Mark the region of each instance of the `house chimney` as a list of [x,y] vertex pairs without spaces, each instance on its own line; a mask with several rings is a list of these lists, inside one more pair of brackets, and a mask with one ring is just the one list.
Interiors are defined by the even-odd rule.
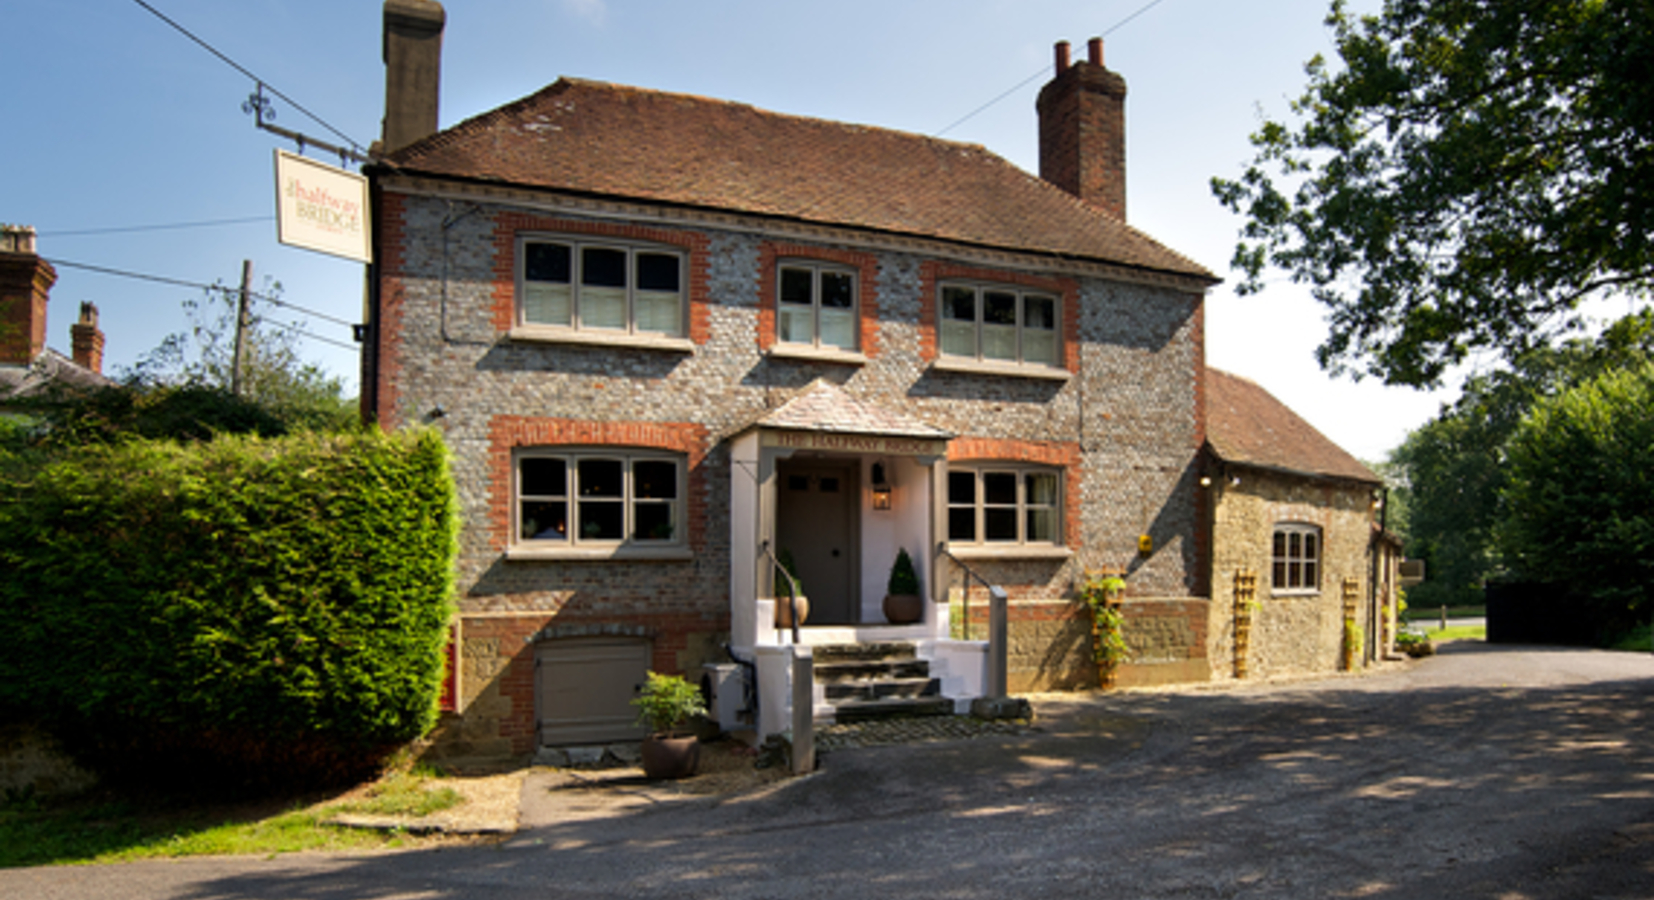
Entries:
[[102,374],[101,368],[105,338],[98,326],[98,311],[95,304],[83,301],[80,305],[79,319],[71,328],[72,358],[76,364],[96,374]]
[[1125,222],[1126,216],[1124,105],[1127,87],[1123,78],[1103,66],[1103,44],[1100,37],[1088,40],[1088,60],[1069,64],[1069,44],[1065,41],[1056,43],[1056,73],[1040,92],[1037,102],[1040,134],[1040,178]]
[[54,267],[35,253],[35,229],[31,226],[0,225],[0,364],[29,365],[42,353],[45,347],[47,303],[49,292],[57,277]]
[[437,0],[385,0],[383,7],[383,35],[382,54],[386,69],[386,97],[381,139],[381,153],[391,153],[436,132],[438,125],[438,105],[440,82],[441,43],[445,20],[445,11]]

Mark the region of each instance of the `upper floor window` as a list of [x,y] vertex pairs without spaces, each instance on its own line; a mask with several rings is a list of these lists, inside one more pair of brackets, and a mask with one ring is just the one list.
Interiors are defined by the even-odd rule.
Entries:
[[1058,331],[1058,298],[1048,293],[994,285],[945,283],[940,287],[941,323],[940,348],[943,355],[987,362],[1057,366],[1061,358]]
[[1318,591],[1321,555],[1321,530],[1315,525],[1288,523],[1276,525],[1273,534],[1272,563],[1272,590],[1277,593],[1289,592],[1310,593]]
[[858,319],[856,274],[852,270],[804,261],[788,261],[778,266],[777,337],[780,342],[855,351]]
[[520,324],[637,335],[683,337],[685,326],[684,254],[680,250],[597,239],[525,238],[519,241],[518,317]]
[[973,545],[1057,545],[1061,543],[1061,476],[1059,470],[1043,467],[987,464],[950,464],[947,486],[948,539],[951,543]]
[[621,545],[682,545],[684,484],[683,461],[679,455],[644,451],[628,452],[603,449],[580,451],[527,449],[517,452],[515,479],[516,536],[518,545],[546,547],[617,547]]

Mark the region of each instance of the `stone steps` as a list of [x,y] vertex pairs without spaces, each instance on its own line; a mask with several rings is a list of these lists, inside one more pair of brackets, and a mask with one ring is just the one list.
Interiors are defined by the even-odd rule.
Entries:
[[823,686],[827,702],[834,707],[834,720],[841,723],[893,718],[949,715],[953,714],[953,701],[940,696],[940,681],[930,676],[928,662],[917,658],[914,644],[902,642],[817,646],[814,650],[816,680]]

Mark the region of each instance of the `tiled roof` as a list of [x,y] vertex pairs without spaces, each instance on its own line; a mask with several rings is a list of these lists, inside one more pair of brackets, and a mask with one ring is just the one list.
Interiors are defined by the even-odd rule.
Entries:
[[1068,256],[1190,277],[1210,283],[1218,281],[1208,270],[1134,229],[1015,166],[982,147],[886,129],[772,113],[734,102],[565,78],[532,95],[470,119],[389,155],[388,164],[405,172],[609,196],[855,227],[1002,249]]
[[950,439],[954,434],[929,425],[910,416],[855,399],[838,386],[823,379],[817,379],[791,400],[754,423],[758,427],[838,433],[933,439]]
[[55,350],[46,347],[29,366],[15,365],[0,365],[0,404],[9,399],[21,399],[39,394],[53,383],[82,389],[115,384],[109,378],[86,368]]
[[1227,462],[1317,476],[1326,476],[1378,483],[1380,478],[1253,381],[1209,368],[1206,381],[1207,439],[1216,455]]

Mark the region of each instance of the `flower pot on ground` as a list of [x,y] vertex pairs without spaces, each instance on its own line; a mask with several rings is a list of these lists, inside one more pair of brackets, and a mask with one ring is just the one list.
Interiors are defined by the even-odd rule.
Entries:
[[650,671],[647,680],[631,703],[639,709],[639,724],[649,729],[650,734],[642,743],[642,761],[645,775],[652,779],[679,778],[694,774],[699,760],[699,743],[692,734],[678,732],[692,716],[707,714],[707,710],[699,689],[680,676],[664,675]]
[[887,585],[887,593],[883,602],[883,610],[886,620],[893,624],[908,624],[920,621],[923,616],[923,604],[920,585],[913,563],[905,548],[901,548],[893,564]]

